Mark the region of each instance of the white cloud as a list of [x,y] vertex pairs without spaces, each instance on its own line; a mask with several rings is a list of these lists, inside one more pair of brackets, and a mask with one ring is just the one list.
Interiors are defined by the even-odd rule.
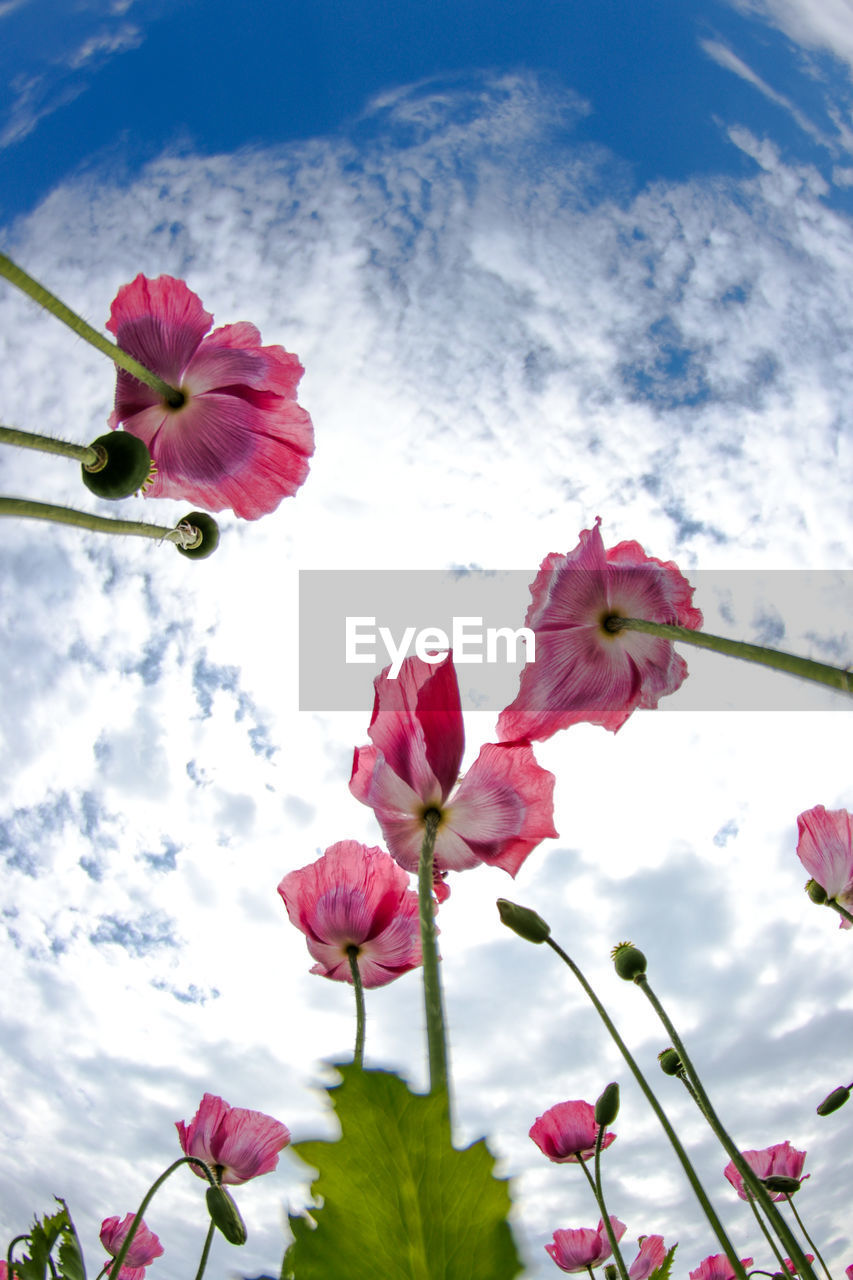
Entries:
[[[369,715],[311,715],[297,711],[297,569],[479,565],[533,569],[601,513],[607,545],[628,537],[688,570],[849,568],[853,259],[847,220],[823,205],[821,180],[741,129],[732,139],[759,162],[751,178],[656,184],[632,195],[617,157],[568,145],[548,124],[578,111],[520,76],[386,94],[351,136],[218,157],[164,157],[123,189],[103,177],[64,186],[6,233],[4,249],[97,324],[119,285],[140,271],[184,275],[221,324],[246,317],[306,364],[300,399],[314,415],[318,450],[303,492],[256,525],[223,518],[222,546],[210,560],[192,565],[168,547],[7,521],[0,606],[5,621],[0,812],[23,859],[6,870],[0,1079],[10,1104],[0,1118],[0,1166],[12,1188],[0,1211],[0,1229],[13,1233],[58,1190],[69,1198],[87,1244],[105,1214],[126,1212],[175,1153],[172,1125],[208,1090],[280,1116],[301,1138],[329,1123],[312,1085],[318,1061],[350,1047],[350,992],[313,976],[302,938],[287,926],[275,889],[282,875],[346,835],[375,844],[379,829],[347,791],[352,746],[364,741]],[[713,1093],[746,1146],[790,1139],[811,1152],[803,1202],[825,1238],[842,1236],[847,1219],[844,1127],[816,1120],[813,1106],[847,1071],[851,1008],[842,978],[849,939],[804,898],[794,849],[796,813],[816,803],[852,807],[844,714],[638,713],[616,737],[583,725],[536,750],[557,776],[557,841],[533,854],[514,884],[489,867],[457,878],[440,922],[462,1137],[487,1132],[521,1188],[520,1225],[534,1277],[551,1273],[542,1245],[555,1227],[598,1218],[561,1168],[544,1164],[526,1135],[533,1118],[560,1097],[594,1097],[610,1078],[625,1083],[609,1197],[634,1238],[650,1230],[681,1239],[681,1273],[714,1249],[647,1113],[572,982],[550,954],[500,930],[493,901],[501,893],[538,907],[588,974],[651,1072],[660,1039],[634,991],[613,979],[607,949],[628,932],[649,954],[656,984],[685,1026]],[[8,289],[0,293],[0,368],[16,370],[4,387],[4,420],[81,440],[104,431],[112,383],[103,359]],[[418,981],[411,974],[370,1001],[367,1056],[423,1082]],[[301,1195],[304,1178],[284,1158],[281,1171],[239,1197],[251,1231],[242,1268],[269,1271],[278,1263],[280,1200]],[[115,513],[82,491],[73,463],[3,450],[4,489]],[[201,1244],[197,1189],[186,1179],[150,1220],[185,1273]],[[721,1204],[723,1159],[682,1097],[666,1096]],[[794,648],[821,644],[825,626],[782,597],[772,621]],[[185,505],[128,500],[122,511],[170,523]],[[755,640],[771,614],[732,608],[728,628]],[[494,733],[494,714],[468,716],[469,757]],[[211,1266],[238,1266],[222,1251]]]
[[848,0],[821,0],[821,4],[815,4],[810,0],[731,0],[735,7],[747,13],[761,16],[780,28],[794,41],[809,48],[827,51],[843,61],[853,64],[853,4]]

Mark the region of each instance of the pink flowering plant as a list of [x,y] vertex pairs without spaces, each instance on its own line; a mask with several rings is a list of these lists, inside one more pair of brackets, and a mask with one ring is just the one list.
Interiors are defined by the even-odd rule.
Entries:
[[[314,860],[285,871],[277,889],[289,920],[304,936],[315,975],[353,989],[356,1028],[353,1058],[335,1061],[336,1080],[327,1090],[341,1131],[335,1140],[296,1140],[282,1120],[205,1091],[192,1120],[175,1120],[178,1155],[141,1194],[137,1210],[103,1219],[99,1240],[108,1257],[98,1274],[129,1280],[190,1274],[155,1234],[158,1192],[185,1165],[204,1186],[196,1280],[204,1276],[215,1240],[239,1248],[248,1236],[233,1189],[276,1172],[282,1153],[314,1172],[309,1206],[290,1215],[282,1262],[273,1264],[282,1280],[512,1280],[523,1268],[510,1220],[511,1191],[484,1139],[458,1147],[438,945],[439,922],[452,909],[450,875],[491,865],[513,877],[555,832],[553,774],[538,764],[533,744],[585,722],[616,733],[636,709],[652,709],[684,683],[689,668],[677,645],[698,646],[853,693],[851,671],[706,633],[691,585],[673,562],[650,555],[634,540],[606,548],[597,517],[572,550],[546,555],[533,582],[526,624],[537,645],[514,696],[464,774],[465,723],[452,651],[420,653],[377,675],[367,744],[355,746],[348,792],[373,813],[379,846],[338,837]],[[284,346],[263,344],[257,327],[245,320],[218,327],[188,284],[169,276],[137,277],[118,290],[107,325],[116,343],[97,331],[8,258],[0,254],[0,273],[107,356],[119,369],[109,432],[87,445],[51,440],[19,429],[0,428],[0,443],[61,454],[80,462],[83,486],[100,498],[180,499],[199,506],[164,528],[21,499],[0,499],[0,514],[62,522],[100,533],[134,534],[172,543],[188,558],[206,558],[220,540],[213,511],[252,521],[268,514],[305,483],[313,448],[312,419],[295,398],[303,366]],[[576,1178],[596,1206],[598,1226],[555,1225],[544,1250],[559,1271],[624,1280],[669,1280],[677,1244],[631,1229],[637,1252],[621,1248],[629,1227],[611,1210],[604,1172],[612,1167],[621,1089],[614,1080],[595,1099],[555,1101],[531,1121],[528,1134],[555,1176]],[[612,953],[615,975],[639,989],[670,1041],[658,1059],[664,1076],[683,1085],[729,1159],[719,1181],[755,1214],[767,1245],[762,1275],[816,1280],[815,1261],[832,1277],[793,1199],[803,1187],[805,1153],[786,1140],[763,1150],[743,1149],[728,1132],[680,1034],[651,983],[645,955],[624,941]],[[659,1123],[707,1222],[710,1253],[689,1272],[691,1280],[745,1280],[754,1260],[741,1245],[742,1226],[725,1224],[647,1078],[594,989],[537,911],[500,898],[498,919],[523,941],[548,948],[576,979]],[[799,815],[797,853],[807,871],[809,897],[853,924],[853,817],[818,805]],[[429,1087],[420,1094],[395,1072],[364,1065],[369,992],[398,981],[408,984],[415,1030],[424,1024]],[[8,1243],[1,1280],[86,1280],[83,1250],[65,1200]],[[816,1110],[825,1117],[847,1104],[853,1084],[836,1086]],[[541,1075],[541,1098],[554,1097],[553,1082]]]

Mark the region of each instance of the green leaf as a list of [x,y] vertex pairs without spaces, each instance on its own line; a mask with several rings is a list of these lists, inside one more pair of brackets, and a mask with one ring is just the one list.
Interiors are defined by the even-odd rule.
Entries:
[[507,1218],[511,1204],[507,1181],[494,1178],[494,1160],[482,1139],[462,1151],[451,1147],[442,1097],[413,1094],[402,1079],[388,1071],[365,1071],[349,1063],[337,1065],[343,1082],[328,1089],[343,1131],[338,1142],[304,1141],[290,1147],[299,1157],[319,1171],[311,1192],[322,1207],[311,1211],[311,1218],[290,1216],[294,1239],[285,1256],[281,1280],[375,1280],[379,1276],[403,1280],[512,1280],[522,1269]]
[[62,1206],[65,1214],[65,1225],[61,1233],[61,1241],[59,1251],[60,1274],[61,1280],[86,1280],[86,1274],[82,1251],[73,1221],[66,1203],[59,1197],[55,1197]]
[[46,1215],[40,1222],[37,1217],[28,1235],[28,1244],[29,1252],[20,1260],[14,1262],[15,1275],[22,1280],[45,1280],[49,1256],[62,1231],[67,1228],[68,1220],[67,1214],[64,1208],[53,1215]]
[[678,1244],[676,1243],[668,1251],[660,1267],[654,1270],[649,1277],[649,1280],[669,1280],[674,1256]]

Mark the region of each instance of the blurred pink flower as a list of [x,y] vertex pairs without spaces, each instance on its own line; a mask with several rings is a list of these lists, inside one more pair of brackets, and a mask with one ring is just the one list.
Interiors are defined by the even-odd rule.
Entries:
[[[853,816],[845,810],[827,811],[821,804],[798,815],[798,838],[797,854],[809,874],[827,892],[827,897],[838,902],[848,910],[853,911]],[[840,928],[851,928],[850,922],[841,917]]]
[[[593,1105],[583,1100],[559,1102],[537,1118],[529,1131],[529,1136],[552,1162],[562,1163],[586,1160],[593,1156],[599,1127],[595,1120]],[[615,1133],[606,1131],[601,1147],[607,1148],[617,1138]]]
[[[565,1229],[554,1230],[553,1242],[544,1246],[551,1258],[561,1270],[571,1273],[585,1271],[589,1268],[599,1265],[612,1255],[606,1231],[601,1219],[597,1228]],[[627,1227],[612,1214],[609,1219],[618,1243]]]
[[639,1238],[639,1253],[629,1268],[628,1273],[630,1280],[647,1280],[651,1273],[663,1264],[667,1252],[663,1237],[659,1235],[650,1235]]
[[[792,1275],[797,1275],[798,1273],[795,1265],[790,1258],[784,1258],[784,1265],[787,1271]],[[814,1255],[807,1253],[804,1256],[809,1263],[814,1262]],[[851,1268],[848,1268],[848,1275],[849,1275]]]
[[[787,1140],[766,1149],[743,1151],[741,1155],[760,1180],[775,1176],[790,1177],[802,1181],[802,1169],[807,1153],[793,1148]],[[734,1188],[741,1199],[746,1200],[750,1198],[744,1189],[742,1176],[735,1167],[733,1162],[729,1162],[724,1171],[725,1176]],[[785,1198],[784,1193],[769,1193],[772,1200],[779,1201]]]
[[[145,1268],[164,1252],[157,1236],[147,1228],[143,1219],[136,1230],[120,1271],[112,1280],[144,1280]],[[100,1241],[104,1249],[114,1260],[119,1253],[135,1217],[134,1213],[128,1212],[122,1221],[116,1216],[103,1220],[100,1232]],[[112,1275],[112,1263],[107,1263],[106,1270]]]
[[[236,1185],[271,1171],[278,1165],[278,1153],[290,1142],[290,1134],[286,1126],[261,1112],[232,1107],[220,1097],[205,1093],[193,1120],[187,1126],[182,1120],[176,1123],[180,1144],[184,1153],[208,1163],[220,1183]],[[201,1171],[190,1165],[198,1177],[206,1177]]]
[[521,675],[519,694],[497,719],[500,740],[546,739],[561,729],[586,721],[617,731],[636,707],[655,708],[660,697],[678,690],[687,673],[687,666],[668,640],[634,631],[607,631],[603,623],[612,616],[637,618],[696,629],[702,626],[702,613],[691,605],[693,590],[674,564],[646,556],[638,542],[623,542],[605,552],[597,518],[594,528],[581,532],[579,545],[565,556],[554,552],[546,557],[530,590],[532,598],[524,624],[536,633],[535,661],[527,663]]
[[383,986],[421,963],[418,896],[409,886],[409,877],[388,854],[376,847],[370,848],[350,839],[333,844],[316,862],[286,875],[277,887],[293,924],[305,933],[310,954],[319,962],[310,971],[336,980],[352,982],[347,947],[357,947],[359,971],[365,988]]
[[845,1273],[847,1277],[847,1280],[853,1280],[853,1263],[852,1263],[846,1267]]
[[245,519],[255,519],[275,509],[283,497],[293,495],[306,478],[314,445],[310,415],[296,403],[296,388],[303,372],[299,359],[280,346],[261,347],[259,330],[245,321],[207,332],[214,319],[184,282],[165,275],[151,280],[141,274],[118,291],[106,326],[116,337],[118,345],[186,396],[181,407],[171,407],[159,394],[119,367],[114,410],[108,422],[114,429],[120,424],[147,444],[157,470],[145,496],[184,499],[213,512],[228,508]]
[[557,836],[553,823],[554,776],[536,763],[530,743],[517,742],[486,745],[455,791],[464,748],[464,733],[459,691],[451,654],[435,665],[412,656],[404,661],[397,680],[390,680],[387,667],[375,681],[376,694],[369,735],[374,745],[355,749],[350,788],[356,798],[373,808],[393,858],[408,871],[417,871],[427,812],[434,809],[440,816],[435,846],[435,871],[470,869],[482,862],[501,867],[514,877],[531,850],[544,838]]
[[[735,1273],[728,1259],[725,1254],[709,1255],[699,1264],[698,1268],[689,1273],[690,1280],[735,1280]],[[749,1257],[740,1260],[745,1269],[751,1267],[753,1263],[753,1258]]]

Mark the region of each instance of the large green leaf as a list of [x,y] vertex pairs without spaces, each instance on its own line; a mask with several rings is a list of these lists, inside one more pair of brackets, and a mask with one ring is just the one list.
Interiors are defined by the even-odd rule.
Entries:
[[494,1178],[494,1160],[482,1139],[462,1151],[451,1147],[442,1100],[437,1096],[413,1094],[402,1079],[389,1072],[360,1069],[351,1063],[336,1066],[343,1079],[329,1090],[342,1130],[338,1142],[304,1141],[290,1148],[319,1173],[311,1192],[322,1207],[311,1211],[316,1227],[305,1217],[290,1217],[294,1240],[285,1257],[282,1280],[480,1280],[511,1280],[522,1270],[507,1218],[511,1202],[507,1182]]

